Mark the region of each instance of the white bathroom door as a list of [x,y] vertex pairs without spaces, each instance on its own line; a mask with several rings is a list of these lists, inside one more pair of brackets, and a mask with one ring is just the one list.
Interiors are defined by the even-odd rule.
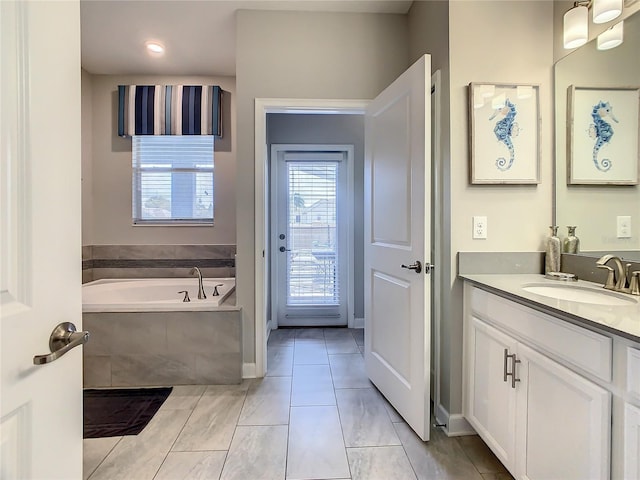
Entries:
[[76,347],[51,364],[34,365],[34,356],[50,353],[49,337],[57,324],[70,321],[81,329],[81,195],[80,10],[78,1],[48,2],[1,0],[0,5],[1,78],[0,89],[0,230],[0,333],[1,339],[0,368],[0,479],[82,479],[82,349]]
[[365,123],[365,358],[367,373],[370,379],[419,436],[424,440],[429,440],[430,406],[430,297],[431,181],[431,159],[430,56],[425,55],[382,92],[367,108]]

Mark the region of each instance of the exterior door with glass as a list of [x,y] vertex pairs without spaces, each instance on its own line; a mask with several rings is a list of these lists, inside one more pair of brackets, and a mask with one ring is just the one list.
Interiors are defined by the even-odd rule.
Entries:
[[272,214],[271,232],[272,284],[272,321],[278,326],[347,326],[347,276],[348,254],[347,241],[349,228],[347,202],[347,164],[350,160],[352,146],[302,145],[273,145],[272,152],[271,210]]

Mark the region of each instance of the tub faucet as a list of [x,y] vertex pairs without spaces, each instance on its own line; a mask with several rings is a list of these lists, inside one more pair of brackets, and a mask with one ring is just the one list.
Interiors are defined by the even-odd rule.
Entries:
[[[609,270],[609,276],[604,287],[605,288],[621,292],[628,292],[629,290],[627,286],[627,275],[630,265],[624,266],[621,259],[616,256],[608,254],[601,257],[596,263],[598,268],[603,268]],[[606,264],[613,259],[616,269],[614,270],[606,265]],[[615,273],[615,285],[611,279],[611,274]]]
[[202,275],[200,269],[196,266],[190,270],[190,276],[197,272],[199,285],[198,288],[198,299],[206,299],[206,295],[204,291]]

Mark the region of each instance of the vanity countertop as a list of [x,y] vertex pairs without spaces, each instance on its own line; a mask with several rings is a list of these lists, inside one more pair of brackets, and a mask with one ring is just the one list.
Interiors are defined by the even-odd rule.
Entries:
[[595,283],[579,280],[575,282],[563,282],[546,278],[539,274],[462,274],[460,277],[478,287],[543,312],[566,318],[574,323],[588,325],[636,342],[640,342],[640,297],[623,294],[630,299],[634,299],[635,303],[612,306],[579,302],[557,299],[529,292],[524,289],[528,284],[558,286],[562,284],[569,286],[576,286],[600,291],[603,286]]

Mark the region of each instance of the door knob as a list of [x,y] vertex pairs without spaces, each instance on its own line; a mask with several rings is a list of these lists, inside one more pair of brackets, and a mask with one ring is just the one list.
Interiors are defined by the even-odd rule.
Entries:
[[404,268],[412,270],[416,271],[414,272],[416,273],[421,273],[422,269],[422,265],[420,261],[418,259],[414,264],[408,265],[406,265],[402,264],[401,267]]
[[90,336],[89,331],[77,332],[74,324],[70,322],[63,322],[55,327],[50,337],[49,346],[51,353],[44,355],[40,355],[34,356],[33,361],[34,365],[40,365],[52,362],[59,358],[73,348],[87,342]]
[[279,250],[280,252],[291,251],[290,249],[286,249],[284,246],[280,246],[282,247],[279,247]]

